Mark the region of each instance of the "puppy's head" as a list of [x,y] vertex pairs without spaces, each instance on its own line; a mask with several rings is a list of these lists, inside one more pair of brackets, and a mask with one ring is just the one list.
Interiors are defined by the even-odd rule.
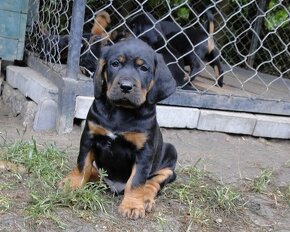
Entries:
[[112,46],[103,48],[101,57],[99,60],[98,67],[94,77],[95,83],[95,98],[106,97],[110,103],[120,107],[131,108],[137,108],[145,103],[154,104],[164,99],[170,95],[175,91],[176,83],[172,76],[161,55],[156,53],[152,48],[142,41],[138,39],[127,39],[129,40],[122,41]]
[[161,26],[159,25],[153,15],[147,12],[143,12],[136,15],[131,18],[129,18],[127,23],[131,31],[134,35],[152,46],[158,42],[162,40],[162,34],[163,34]]

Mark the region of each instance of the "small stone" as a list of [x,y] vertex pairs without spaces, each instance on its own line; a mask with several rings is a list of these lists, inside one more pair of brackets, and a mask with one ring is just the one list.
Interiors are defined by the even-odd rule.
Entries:
[[222,223],[222,219],[220,218],[219,218],[215,220],[217,222],[215,223],[221,224]]

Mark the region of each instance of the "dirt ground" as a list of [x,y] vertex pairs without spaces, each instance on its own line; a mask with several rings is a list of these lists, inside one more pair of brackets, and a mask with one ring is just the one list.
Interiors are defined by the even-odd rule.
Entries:
[[[221,133],[190,130],[162,129],[164,140],[170,142],[175,145],[179,154],[179,159],[177,169],[189,164],[193,165],[199,160],[198,166],[208,171],[221,182],[242,190],[244,183],[257,177],[261,171],[266,169],[273,170],[273,175],[271,181],[276,187],[290,187],[290,141],[249,137],[250,136],[232,135]],[[155,212],[147,215],[145,219],[134,221],[119,218],[117,211],[117,205],[112,206],[111,215],[99,213],[96,221],[70,215],[67,209],[63,209],[58,213],[64,216],[67,226],[65,231],[189,231],[198,231],[191,227],[185,227],[179,219],[178,211],[174,204],[170,205],[163,196],[161,201],[157,200],[157,206]],[[204,230],[218,231],[290,231],[290,212],[289,205],[278,202],[275,195],[264,193],[258,194],[247,191],[246,196],[249,203],[242,216],[244,220],[231,220],[223,219],[224,226]],[[72,159],[76,161],[81,131],[80,127],[76,126],[70,134],[59,135],[54,132],[38,133],[33,131],[28,128],[24,135],[26,139],[34,138],[38,144],[55,143],[60,148],[67,148]],[[22,206],[19,200],[24,193],[13,190],[10,194],[18,196],[18,210],[0,212],[0,231],[35,231],[35,227],[25,221],[24,217],[20,212]],[[12,116],[8,108],[0,101],[0,144],[4,140],[12,141],[19,137],[18,132],[24,130],[20,119]],[[48,223],[39,227],[38,231],[52,231],[59,230]],[[164,224],[169,223],[169,227],[158,227],[161,220]]]

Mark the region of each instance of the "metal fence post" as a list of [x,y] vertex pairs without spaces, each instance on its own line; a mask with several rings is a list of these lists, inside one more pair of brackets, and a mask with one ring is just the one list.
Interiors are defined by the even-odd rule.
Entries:
[[73,7],[71,23],[69,45],[67,65],[67,70],[66,75],[63,79],[63,85],[59,89],[58,119],[57,120],[57,129],[58,133],[66,133],[71,131],[73,127],[73,123],[75,107],[77,91],[77,81],[79,70],[79,63],[81,46],[81,42],[83,29],[84,19],[86,0],[73,0]]

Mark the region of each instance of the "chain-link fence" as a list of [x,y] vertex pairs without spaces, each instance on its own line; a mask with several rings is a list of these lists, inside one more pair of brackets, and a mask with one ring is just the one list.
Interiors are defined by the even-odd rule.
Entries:
[[[112,44],[132,34],[146,41],[157,51],[163,54],[164,58],[174,75],[180,88],[192,90],[200,94],[208,93],[217,95],[238,96],[250,98],[258,98],[290,101],[290,5],[288,0],[265,0],[257,1],[251,0],[203,1],[167,0],[169,1],[151,0],[103,1],[87,0],[85,10],[80,60],[80,72],[90,78],[95,70],[101,47]],[[68,60],[70,25],[72,17],[73,0],[31,0],[30,7],[33,12],[27,33],[26,48],[29,53],[38,57],[53,69],[55,65],[66,64]]]

